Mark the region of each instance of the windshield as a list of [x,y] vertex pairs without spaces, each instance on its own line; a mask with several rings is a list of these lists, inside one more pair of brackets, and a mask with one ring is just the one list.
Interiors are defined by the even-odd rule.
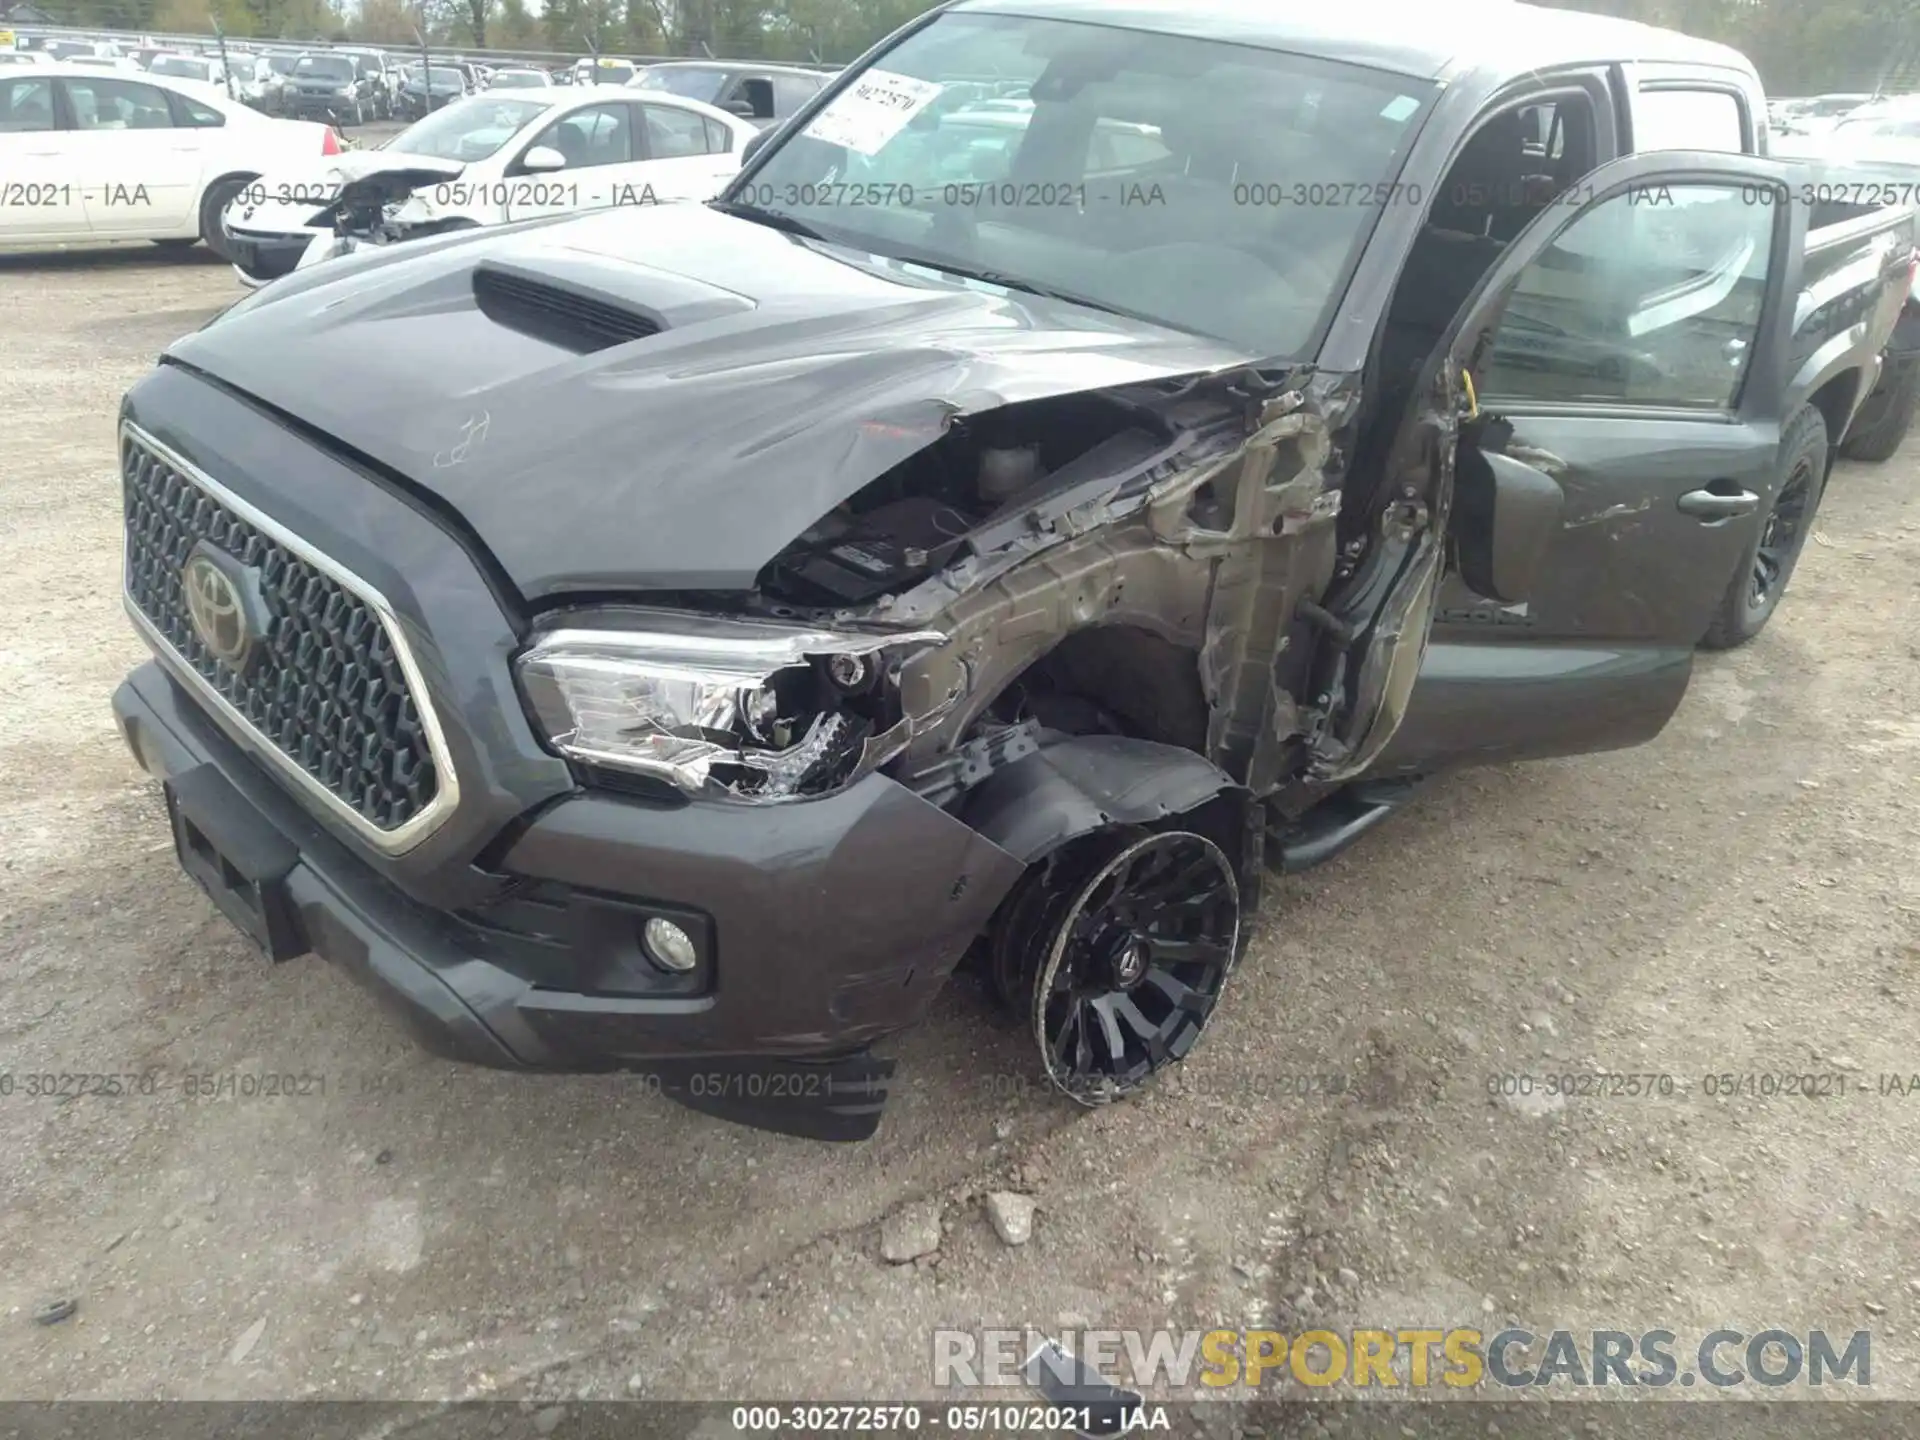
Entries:
[[583,83],[597,85],[624,85],[638,73],[634,66],[624,61],[602,59],[596,63],[577,67],[578,76]]
[[273,72],[283,75],[289,75],[293,73],[300,57],[278,54],[265,57],[264,62]]
[[352,61],[338,56],[303,56],[297,61],[294,72],[298,76],[346,81],[355,78],[355,68]]
[[411,125],[381,148],[398,152],[465,163],[484,159],[496,153],[520,130],[550,107],[540,102],[513,99],[495,99],[483,96],[452,104]]
[[211,78],[212,68],[209,62],[180,56],[157,56],[148,67],[152,73],[206,81]]
[[703,67],[659,67],[648,70],[636,83],[634,88],[659,91],[711,104],[719,95],[728,75],[725,70]]
[[[1304,358],[1314,351],[1350,267],[1384,205],[1422,200],[1393,189],[1402,158],[1434,92],[1426,82],[1248,46],[1063,21],[964,12],[947,14],[901,41],[798,133],[778,142],[729,198],[781,213],[833,242],[1019,289],[1035,288],[1232,343],[1264,358]],[[983,85],[996,96],[1019,92],[1031,105],[982,108]]]
[[547,77],[537,72],[527,71],[500,71],[495,73],[490,83],[490,88],[544,88],[549,84]]

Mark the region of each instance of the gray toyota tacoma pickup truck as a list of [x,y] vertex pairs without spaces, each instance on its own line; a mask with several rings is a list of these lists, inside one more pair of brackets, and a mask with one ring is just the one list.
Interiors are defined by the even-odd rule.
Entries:
[[1626,22],[1493,2],[1485,26],[1405,16],[1388,32],[1324,8],[1151,0],[958,0],[885,40],[768,140],[717,202],[600,212],[370,250],[269,285],[172,347],[123,403],[127,610],[154,653],[113,700],[129,745],[164,788],[181,864],[273,961],[314,952],[355,972],[441,1053],[497,1066],[644,1071],[691,1105],[798,1134],[857,1139],[877,1125],[892,1065],[873,1044],[913,1023],[963,961],[1030,1025],[1036,1070],[1082,1104],[1122,1097],[1189,1053],[1225,995],[1266,871],[1311,865],[1353,841],[1444,767],[1639,744],[1674,714],[1700,642],[1738,644],[1772,614],[1914,273],[1911,212],[1807,206],[1787,165],[1754,154],[1765,101],[1737,53]]

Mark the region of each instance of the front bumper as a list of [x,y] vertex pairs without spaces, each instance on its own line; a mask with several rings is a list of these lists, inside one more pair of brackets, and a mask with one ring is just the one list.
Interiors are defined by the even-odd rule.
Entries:
[[[391,882],[370,859],[319,823],[156,662],[147,662],[119,687],[112,702],[121,730],[141,767],[162,781],[209,780],[232,812],[220,824],[288,855],[280,885],[293,952],[310,950],[348,970],[400,1017],[427,1048],[451,1058],[497,1067],[576,1071],[635,1070],[658,1078],[664,1092],[696,1108],[763,1128],[827,1139],[864,1139],[877,1125],[892,1064],[866,1055],[870,1043],[917,1020],[1023,867],[1004,850],[888,779],[874,775],[836,796],[789,805],[671,804],[596,792],[564,796],[523,821],[495,863],[505,880],[494,898],[461,910],[437,910]],[[707,961],[692,981],[651,968],[637,945],[638,925],[655,913],[705,928]]]
[[288,233],[263,233],[236,229],[222,222],[222,232],[226,255],[239,273],[242,281],[250,286],[261,285],[290,273],[296,268],[315,237],[325,232],[316,230]]
[[[294,92],[287,97],[285,109],[289,118],[321,121],[336,124],[351,120],[354,114],[354,103],[336,96],[305,94]],[[362,108],[366,109],[366,102],[362,101]]]

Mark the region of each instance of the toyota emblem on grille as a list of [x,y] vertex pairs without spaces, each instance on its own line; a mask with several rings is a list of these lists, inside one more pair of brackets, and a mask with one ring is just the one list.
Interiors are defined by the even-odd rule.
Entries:
[[236,558],[203,541],[195,547],[181,573],[182,589],[192,629],[215,659],[237,673],[245,670],[262,631],[257,622],[258,605],[253,601],[251,574]]

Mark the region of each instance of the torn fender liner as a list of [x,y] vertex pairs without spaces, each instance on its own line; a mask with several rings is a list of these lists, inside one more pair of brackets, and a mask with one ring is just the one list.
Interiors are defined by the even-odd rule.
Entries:
[[960,818],[999,847],[1030,865],[1069,841],[1112,824],[1146,824],[1184,813],[1223,793],[1241,790],[1231,777],[1197,754],[1171,745],[1116,736],[1080,736],[1054,743],[997,771],[971,794]]

